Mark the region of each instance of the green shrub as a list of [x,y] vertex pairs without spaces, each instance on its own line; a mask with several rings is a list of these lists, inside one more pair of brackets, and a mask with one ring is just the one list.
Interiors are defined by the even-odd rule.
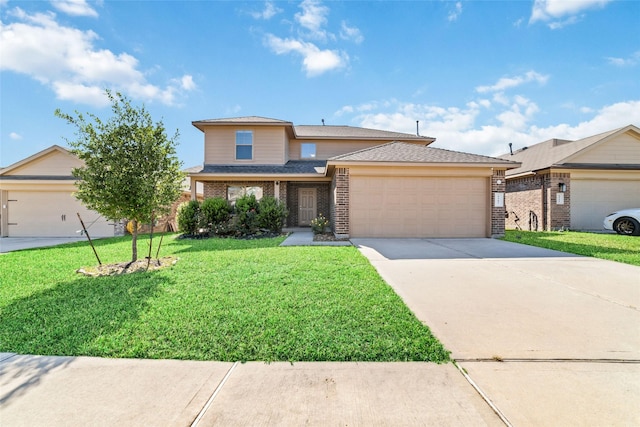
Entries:
[[212,198],[205,199],[201,206],[201,214],[203,225],[206,228],[211,232],[218,233],[215,231],[226,227],[231,215],[231,207],[225,199],[220,197]]
[[279,202],[278,200],[270,196],[265,196],[259,203],[258,215],[257,216],[258,227],[266,229],[273,232],[280,233],[282,229],[284,221],[288,215],[288,212],[284,204]]
[[256,232],[258,228],[257,218],[259,206],[259,204],[254,194],[250,195],[246,195],[236,200],[235,209],[236,215],[234,224],[237,234],[243,235],[252,234]]
[[191,200],[193,201],[186,202],[180,205],[177,212],[177,219],[179,231],[184,234],[191,235],[197,234],[200,221],[200,203],[196,200]]

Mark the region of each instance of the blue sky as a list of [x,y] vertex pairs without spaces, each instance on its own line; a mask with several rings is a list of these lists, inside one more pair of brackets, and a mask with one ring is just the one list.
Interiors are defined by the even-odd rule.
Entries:
[[193,120],[255,115],[287,120],[297,124],[348,125],[414,133],[419,119],[421,134],[436,137],[435,147],[488,155],[506,153],[509,141],[517,148],[552,138],[577,139],[630,124],[640,125],[640,1],[579,0],[491,1],[305,1],[301,2],[136,1],[0,1],[0,166],[7,166],[52,145],[66,145],[65,138],[74,138],[74,128],[54,116],[54,110],[90,112],[106,118],[111,113],[103,93],[105,88],[122,92],[138,104],[144,103],[156,121],[162,119],[171,136],[176,128],[180,133],[178,153],[186,168],[203,162],[203,134],[191,125]]

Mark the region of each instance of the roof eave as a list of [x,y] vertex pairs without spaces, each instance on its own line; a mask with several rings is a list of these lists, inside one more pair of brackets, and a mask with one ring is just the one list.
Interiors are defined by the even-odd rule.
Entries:
[[511,169],[519,167],[519,163],[512,164],[496,163],[463,162],[413,162],[391,161],[364,161],[342,160],[328,160],[327,166],[343,167],[346,166],[386,166],[421,167],[427,166],[432,167],[469,167],[484,168],[488,167],[502,169]]
[[322,173],[294,173],[290,174],[276,173],[272,174],[260,173],[255,174],[251,173],[189,173],[188,176],[198,178],[210,178],[233,179],[237,178],[242,179],[250,178],[254,179],[273,180],[284,180],[288,178],[324,178],[326,175],[326,170]]
[[243,121],[245,122],[237,121],[208,122],[206,121],[200,120],[198,121],[192,121],[192,125],[197,128],[203,132],[205,127],[216,126],[259,126],[261,127],[265,126],[278,127],[289,127],[293,128],[293,122],[259,122]]

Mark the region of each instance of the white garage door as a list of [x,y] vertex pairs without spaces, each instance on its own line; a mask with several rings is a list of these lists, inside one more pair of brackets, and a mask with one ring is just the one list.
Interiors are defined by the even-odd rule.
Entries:
[[571,210],[571,230],[603,230],[603,217],[620,209],[640,207],[640,181],[625,180],[580,180],[572,179],[570,184]]
[[68,192],[53,191],[49,192],[29,191],[8,191],[8,237],[77,237],[81,235],[77,231],[82,229],[76,213],[79,212],[91,237],[112,237],[114,233],[113,222],[106,220],[95,212],[87,209]]
[[350,180],[350,234],[355,237],[488,237],[488,178],[446,177],[374,177],[352,176]]

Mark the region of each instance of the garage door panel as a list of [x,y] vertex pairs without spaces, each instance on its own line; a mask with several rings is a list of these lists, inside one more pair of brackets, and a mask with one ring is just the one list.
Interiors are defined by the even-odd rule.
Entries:
[[604,217],[617,210],[640,207],[640,181],[626,180],[596,180],[574,179],[570,183],[571,223],[571,229],[578,230],[602,230]]
[[355,237],[486,237],[488,210],[488,180],[484,178],[373,177],[355,176],[351,179],[350,215],[351,219],[351,234]]
[[114,235],[113,223],[103,218],[96,212],[86,209],[70,192],[54,191],[47,192],[37,191],[8,191],[8,233],[10,237],[77,237],[82,228],[76,213],[80,214],[89,232],[92,237],[106,237]]

